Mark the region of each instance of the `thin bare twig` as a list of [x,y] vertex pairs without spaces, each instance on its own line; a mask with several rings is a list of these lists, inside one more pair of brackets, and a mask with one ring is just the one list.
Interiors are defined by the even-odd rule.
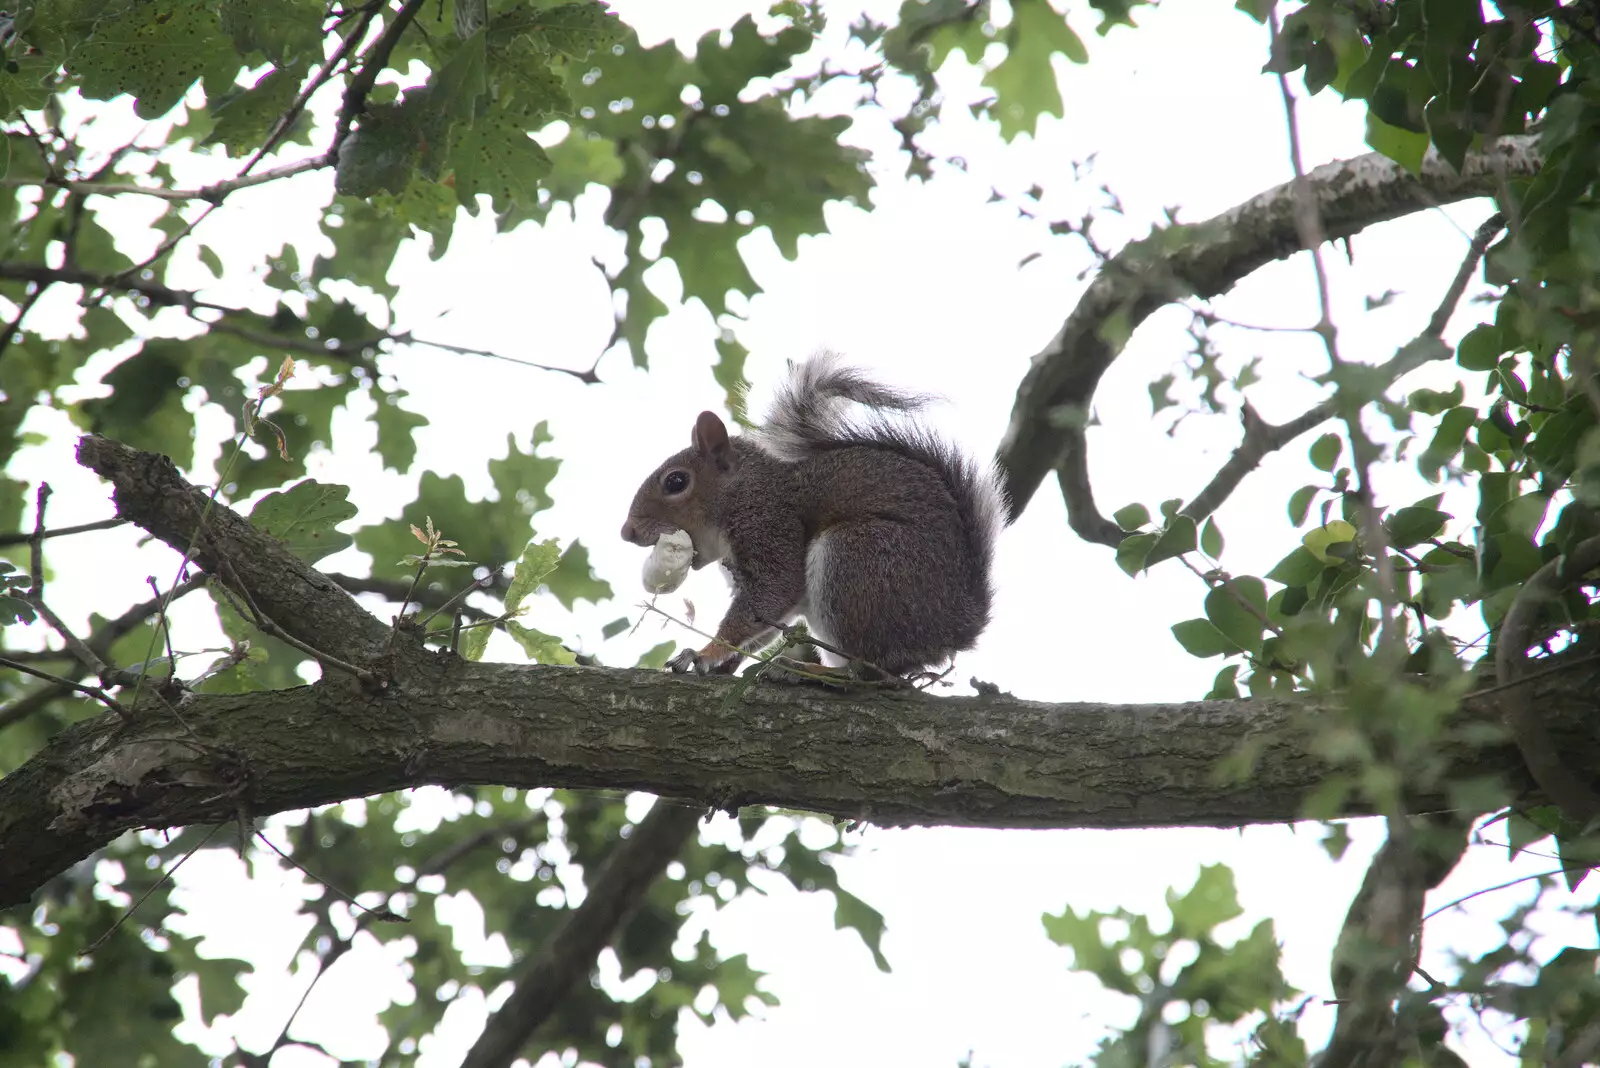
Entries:
[[207,844],[220,828],[220,824],[211,827],[200,841],[167,869],[162,874],[112,925],[89,945],[78,952],[80,957],[89,955],[115,933],[159,887],[163,885],[183,864]]
[[[227,588],[238,595],[245,602],[243,610],[236,604],[232,605],[241,617],[249,619],[257,628],[312,658],[325,668],[333,668],[368,683],[376,681],[375,673],[317,649],[286,631],[262,612],[226,557],[220,551],[215,554],[225,576],[230,580]],[[224,587],[219,584],[215,589],[222,591]]]
[[[1217,509],[1266,456],[1338,414],[1336,398],[1329,398],[1284,424],[1266,424],[1246,402],[1242,414],[1244,432],[1240,444],[1220,470],[1181,513],[1199,522]],[[1379,368],[1381,379],[1391,385],[1425,363],[1448,356],[1448,350],[1425,344],[1426,339],[1439,340],[1488,246],[1505,226],[1504,217],[1497,212],[1481,223],[1470,243],[1468,251],[1453,280],[1421,333]]]
[[[1362,532],[1373,557],[1373,571],[1378,583],[1380,620],[1379,645],[1395,656],[1405,649],[1403,614],[1396,614],[1399,603],[1393,566],[1387,548],[1389,540],[1380,520],[1371,479],[1371,466],[1379,457],[1379,449],[1367,435],[1361,421],[1363,406],[1349,404],[1336,392],[1332,399],[1346,426],[1357,482],[1354,496],[1358,506]],[[1302,156],[1297,118],[1297,102],[1284,72],[1276,73],[1285,113],[1291,162],[1295,176],[1292,186],[1295,222],[1302,245],[1313,263],[1319,303],[1319,320],[1316,326],[1335,376],[1344,362],[1338,349],[1337,328],[1333,320],[1329,277],[1320,249],[1327,238],[1315,193],[1307,178]],[[1279,36],[1279,23],[1275,6],[1268,11],[1268,20],[1274,42]]]
[[[164,612],[158,614],[157,625],[165,637],[169,666],[169,679],[176,680],[177,676],[177,659],[173,646],[169,622]],[[147,582],[158,601],[161,596],[161,592],[154,576],[147,576]]]
[[[86,643],[99,657],[107,657],[115,642],[142,624],[160,609],[163,600],[159,598],[133,606],[118,617],[104,624]],[[77,687],[77,679],[55,676],[56,685],[41,687],[20,697],[0,710],[0,730],[27,717]],[[199,575],[185,581],[173,589],[170,600],[181,598],[205,584],[207,576]],[[90,671],[67,650],[61,655],[72,659],[77,677]]]
[[[0,657],[0,666],[52,683],[60,689],[76,691],[97,700],[126,720],[131,718],[131,713],[104,689],[79,683],[55,674],[38,669],[8,657]],[[20,717],[12,716],[12,705],[0,711],[0,728]]]
[[324,887],[352,907],[377,920],[401,923],[410,922],[407,918],[396,914],[385,905],[375,909],[363,905],[351,895],[311,872],[275,844],[262,832],[257,831],[255,836],[272,851],[287,863],[305,875],[318,885]]
[[113,528],[127,524],[127,520],[120,518],[110,518],[76,525],[26,533],[21,532],[4,534],[0,534],[0,547],[5,547],[32,542],[36,539],[42,540]]

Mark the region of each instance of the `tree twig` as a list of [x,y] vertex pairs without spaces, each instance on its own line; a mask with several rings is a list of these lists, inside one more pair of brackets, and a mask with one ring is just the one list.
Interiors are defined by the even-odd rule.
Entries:
[[70,526],[26,533],[21,532],[0,534],[0,547],[6,547],[33,542],[35,539],[42,540],[113,528],[127,524],[127,520],[118,517]]
[[[1198,522],[1213,513],[1268,455],[1338,414],[1334,399],[1330,398],[1283,424],[1266,424],[1246,402],[1242,414],[1244,429],[1242,440],[1225,465],[1181,512]],[[1497,212],[1481,223],[1469,246],[1469,250],[1456,275],[1422,332],[1381,366],[1378,378],[1390,385],[1426,363],[1447,356],[1449,351],[1423,343],[1428,339],[1439,340],[1486,249],[1504,227],[1504,217]]]
[[[1088,413],[1100,378],[1124,349],[1121,341],[1108,340],[1102,328],[1114,318],[1124,325],[1116,334],[1123,338],[1159,308],[1186,297],[1216,297],[1265,264],[1301,251],[1291,180],[1205,222],[1170,226],[1122,248],[1101,270],[1048,345],[1037,355],[1019,386],[1009,425],[996,457],[1005,473],[1013,518],[1022,512],[1046,475],[1054,470],[1061,481],[1073,529],[1105,544],[1118,544],[1120,531],[1095,508],[1089,484],[1083,421],[1059,418],[1063,412]],[[1469,152],[1459,172],[1430,150],[1417,176],[1377,153],[1318,166],[1304,177],[1317,201],[1325,237],[1334,241],[1423,208],[1493,193],[1500,172],[1515,177],[1532,175],[1540,164],[1536,135],[1499,138],[1492,146]]]
[[[76,691],[99,701],[125,719],[132,718],[127,709],[103,689],[83,684],[33,667],[8,657],[0,657],[0,666],[50,682],[59,689]],[[12,715],[12,707],[0,709],[0,728],[19,717]]]

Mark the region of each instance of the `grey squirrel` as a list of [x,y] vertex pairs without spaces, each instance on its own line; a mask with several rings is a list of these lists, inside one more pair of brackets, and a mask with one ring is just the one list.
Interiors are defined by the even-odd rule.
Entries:
[[[761,428],[734,438],[714,412],[702,412],[695,421],[690,446],[668,458],[639,486],[621,533],[625,541],[648,547],[675,528],[687,532],[693,544],[693,568],[720,561],[729,573],[735,596],[711,643],[699,650],[685,649],[667,665],[676,672],[731,673],[747,651],[770,642],[778,631],[802,615],[814,636],[858,660],[896,676],[930,668],[973,646],[989,623],[993,593],[990,575],[995,543],[1009,513],[994,466],[980,466],[917,424],[891,421],[885,413],[915,413],[930,399],[892,390],[845,366],[829,352],[792,366]],[[849,401],[868,408],[868,420],[854,423],[843,410]]]

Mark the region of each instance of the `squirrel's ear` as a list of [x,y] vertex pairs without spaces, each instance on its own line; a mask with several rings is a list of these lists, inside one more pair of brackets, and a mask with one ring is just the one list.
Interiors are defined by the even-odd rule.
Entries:
[[714,462],[719,469],[727,470],[731,465],[732,456],[730,441],[725,425],[715,413],[704,410],[697,418],[692,434],[692,444],[697,454]]

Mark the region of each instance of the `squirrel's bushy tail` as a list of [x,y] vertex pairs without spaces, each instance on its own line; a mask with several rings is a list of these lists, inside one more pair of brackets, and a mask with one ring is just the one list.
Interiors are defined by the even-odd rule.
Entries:
[[[751,434],[764,451],[792,464],[829,449],[860,445],[891,449],[937,469],[952,494],[971,549],[971,558],[988,598],[989,570],[995,544],[1010,512],[996,464],[978,464],[919,424],[887,420],[885,413],[913,413],[929,405],[934,397],[902,392],[870,380],[858,370],[844,365],[838,354],[824,351],[801,363],[791,364],[789,376],[778,388],[764,425]],[[852,422],[845,411],[845,402],[861,404],[872,414],[864,422]]]

